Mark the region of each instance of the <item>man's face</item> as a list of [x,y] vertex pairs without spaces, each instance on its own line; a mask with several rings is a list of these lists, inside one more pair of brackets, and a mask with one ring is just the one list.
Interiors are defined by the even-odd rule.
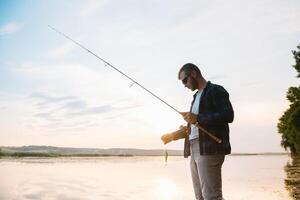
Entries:
[[196,74],[192,71],[191,73],[187,73],[184,71],[182,71],[179,76],[179,78],[182,82],[184,85],[184,86],[193,91],[197,89],[197,81],[195,75]]

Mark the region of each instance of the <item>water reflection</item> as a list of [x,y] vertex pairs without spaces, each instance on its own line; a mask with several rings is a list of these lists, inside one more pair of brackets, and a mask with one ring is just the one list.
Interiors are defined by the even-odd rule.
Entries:
[[[5,159],[0,159],[0,200],[12,199],[17,200],[37,199],[60,200],[92,200],[96,199],[107,200],[171,200],[194,199],[194,194],[190,175],[189,160],[181,157],[169,157],[168,166],[164,166],[164,161],[163,157],[136,157],[124,158],[108,157],[106,158],[51,158],[43,159],[33,158],[13,159],[9,158]],[[283,167],[289,158],[286,156],[229,156],[223,166],[223,189],[225,199],[236,200],[254,199],[273,200],[285,200],[289,199],[288,194],[284,187],[284,180],[286,176]]]
[[292,197],[297,200],[298,199],[300,199],[300,157],[293,157],[291,161],[292,162],[288,161],[285,167],[285,169],[287,177],[285,180],[286,187]]
[[172,181],[167,178],[161,178],[157,181],[157,185],[155,189],[155,193],[157,198],[157,200],[169,200],[174,199],[175,195],[176,197],[177,189],[176,184]]

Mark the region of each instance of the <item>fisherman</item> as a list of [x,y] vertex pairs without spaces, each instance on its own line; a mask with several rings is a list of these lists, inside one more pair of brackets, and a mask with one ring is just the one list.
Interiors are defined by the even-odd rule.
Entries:
[[[197,200],[217,200],[222,199],[221,170],[225,155],[230,154],[231,150],[229,139],[229,130],[228,123],[233,122],[233,111],[228,94],[224,88],[206,81],[202,76],[198,67],[190,63],[184,65],[179,72],[178,77],[186,87],[193,91],[197,90],[193,100],[190,112],[186,112],[182,113],[129,76],[108,62],[68,36],[51,26],[48,27],[88,52],[127,78],[134,84],[140,87],[146,91],[179,114],[181,114],[188,123],[187,127],[185,127],[174,133],[162,135],[162,139],[165,144],[181,138],[185,138],[184,157],[191,155],[191,170],[195,194]],[[167,151],[165,157],[167,162]],[[216,134],[212,136],[211,132]]]
[[[197,91],[194,95],[190,110],[190,112],[183,112],[181,113],[184,119],[188,124],[177,131],[169,134],[164,134],[161,138],[165,144],[177,139],[185,138],[184,149],[184,157],[191,156],[190,161],[190,166],[193,185],[195,196],[197,200],[223,200],[222,189],[221,169],[226,155],[231,153],[231,148],[229,140],[229,128],[228,123],[232,123],[234,116],[234,112],[229,99],[229,94],[222,86],[214,84],[205,80],[197,66],[191,63],[187,63],[179,70],[178,79],[182,81],[183,85],[192,91]],[[202,130],[211,133],[222,141],[221,142],[217,142]]]

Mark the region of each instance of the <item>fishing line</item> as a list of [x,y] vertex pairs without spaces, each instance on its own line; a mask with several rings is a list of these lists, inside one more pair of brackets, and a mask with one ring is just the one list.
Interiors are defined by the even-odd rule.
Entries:
[[127,78],[133,82],[131,85],[131,86],[135,84],[139,86],[146,91],[172,109],[176,112],[181,115],[179,111],[162,99],[149,90],[129,76],[111,64],[104,59],[99,56],[91,51],[87,48],[81,44],[55,28],[49,25],[47,26],[52,29],[54,31],[58,33],[82,48],[99,59],[103,62],[108,66],[112,68]]
[[[94,56],[99,59],[103,62],[108,66],[112,68],[127,78],[131,81],[132,81],[131,87],[135,84],[137,85],[146,91],[159,100],[176,112],[182,116],[182,113],[180,112],[172,106],[165,101],[149,90],[142,85],[126,74],[108,62],[104,59],[99,56],[84,46],[78,42],[71,38],[67,35],[61,32],[55,28],[49,25],[48,26],[49,28],[61,35],[67,39],[71,41]],[[206,130],[197,123],[195,125],[201,130],[205,133],[212,139],[218,143],[221,143],[222,141],[222,140],[218,138],[211,133]]]

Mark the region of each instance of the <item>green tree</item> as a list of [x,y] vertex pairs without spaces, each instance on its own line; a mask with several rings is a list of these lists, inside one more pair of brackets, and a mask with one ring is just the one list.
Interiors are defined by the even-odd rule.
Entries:
[[[290,106],[284,113],[280,118],[278,124],[277,123],[278,131],[282,136],[281,144],[286,150],[289,149],[293,155],[297,155],[300,156],[300,86],[296,87],[290,87],[287,92],[287,98],[290,102]],[[297,47],[297,50],[292,51],[293,54],[296,62],[293,66],[296,70],[298,74],[297,75],[298,78],[300,78],[300,43]]]

